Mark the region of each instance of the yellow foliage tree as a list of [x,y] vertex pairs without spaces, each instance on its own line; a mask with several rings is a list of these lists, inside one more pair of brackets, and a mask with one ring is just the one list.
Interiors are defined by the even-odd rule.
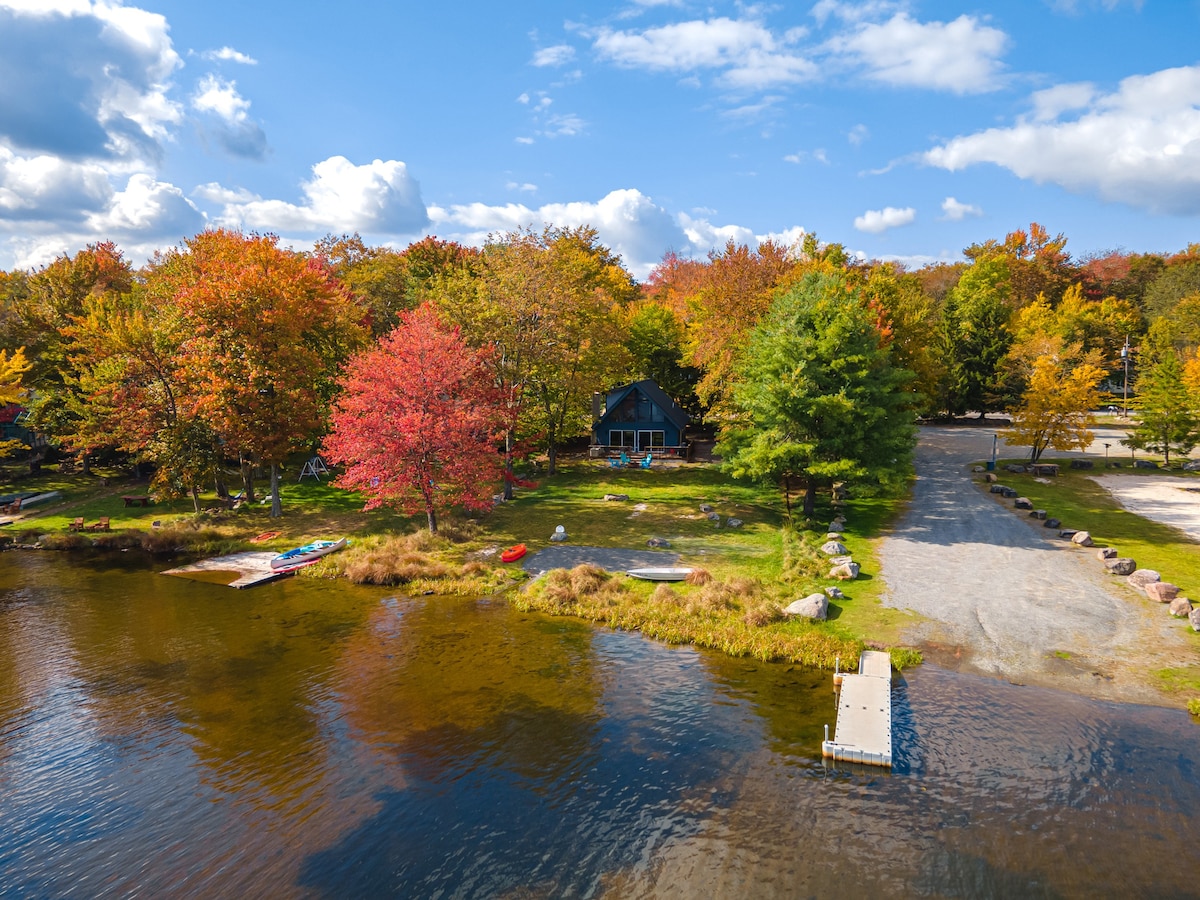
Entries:
[[1013,417],[1013,426],[1005,435],[1009,443],[1031,447],[1030,462],[1036,462],[1047,448],[1059,450],[1081,449],[1089,445],[1094,437],[1089,428],[1095,423],[1091,410],[1100,404],[1098,385],[1105,373],[1099,367],[1087,362],[1072,367],[1057,355],[1047,354],[1034,359],[1027,388]]
[[[11,355],[0,349],[0,406],[18,402],[25,393],[22,383],[24,374],[32,367],[24,355],[24,346],[13,351]],[[21,440],[9,439],[11,440],[0,440],[0,457],[12,456],[26,446]]]

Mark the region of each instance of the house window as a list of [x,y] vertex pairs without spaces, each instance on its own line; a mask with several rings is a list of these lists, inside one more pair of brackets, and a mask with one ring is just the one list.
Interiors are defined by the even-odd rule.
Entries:
[[609,445],[613,447],[627,448],[632,449],[635,445],[635,431],[631,430],[624,430],[612,429],[609,433]]
[[638,432],[638,450],[650,450],[665,447],[664,431],[658,430],[645,430]]

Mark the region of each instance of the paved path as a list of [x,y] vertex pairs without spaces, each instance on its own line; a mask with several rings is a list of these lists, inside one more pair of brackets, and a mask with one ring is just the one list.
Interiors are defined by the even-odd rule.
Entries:
[[1162,703],[1163,697],[1146,682],[1147,669],[1192,658],[1178,623],[1106,572],[1093,551],[1075,546],[1000,502],[971,482],[968,463],[989,457],[991,437],[973,429],[923,428],[916,456],[918,477],[910,507],[879,547],[886,605],[916,611],[926,618],[905,637],[924,646],[932,661],[1016,681],[1045,683],[1092,695]]

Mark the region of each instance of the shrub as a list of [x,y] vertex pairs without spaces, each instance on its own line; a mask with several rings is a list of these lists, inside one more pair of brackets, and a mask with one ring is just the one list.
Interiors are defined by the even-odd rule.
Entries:
[[29,532],[22,532],[21,543],[39,543],[44,549],[59,551],[72,551],[92,548],[92,542],[88,536],[77,533],[49,533],[42,535]]
[[707,584],[713,580],[713,577],[709,571],[703,568],[698,567],[692,569],[685,578],[685,582],[692,585],[699,586]]
[[680,596],[669,584],[661,583],[657,585],[650,598],[653,602],[666,605],[678,605],[680,601]]
[[1189,713],[1193,716],[1200,717],[1200,698],[1193,698],[1187,702],[1187,708]]
[[754,600],[746,604],[743,620],[749,627],[760,628],[782,620],[786,618],[785,614],[782,609],[777,603],[767,600]]

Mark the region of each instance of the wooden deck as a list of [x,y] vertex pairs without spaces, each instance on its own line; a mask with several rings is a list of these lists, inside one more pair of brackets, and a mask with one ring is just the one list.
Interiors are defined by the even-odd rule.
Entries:
[[891,664],[889,654],[877,651],[865,651],[861,654],[858,674],[835,674],[835,684],[840,684],[834,740],[828,740],[828,725],[826,729],[826,739],[822,743],[822,756],[835,760],[888,767],[892,765]]
[[270,562],[277,554],[273,551],[256,551],[239,553],[209,559],[165,571],[161,574],[173,575],[211,583],[221,583],[236,588],[246,588],[285,576],[291,572],[278,572],[271,569]]

